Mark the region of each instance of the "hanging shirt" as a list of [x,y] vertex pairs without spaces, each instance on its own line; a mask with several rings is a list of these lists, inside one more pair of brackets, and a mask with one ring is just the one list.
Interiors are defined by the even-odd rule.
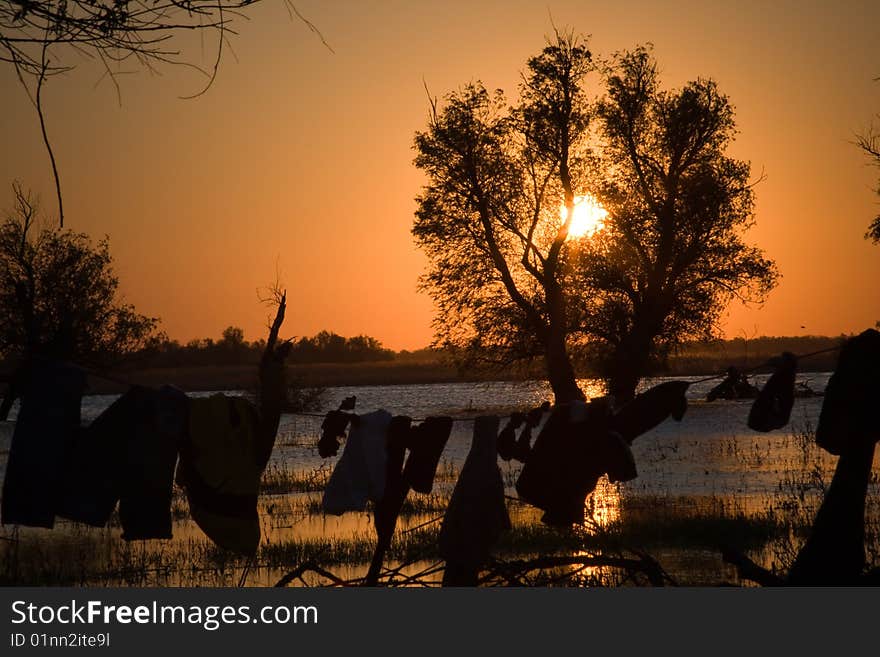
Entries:
[[63,478],[64,496],[57,512],[63,517],[96,526],[104,526],[118,501],[124,540],[172,538],[171,502],[174,470],[179,445],[186,432],[187,412],[187,397],[183,392],[169,386],[157,390],[134,385],[81,432]]
[[36,359],[31,364],[23,385],[20,408],[11,442],[3,486],[0,519],[3,524],[16,524],[52,528],[60,496],[60,480],[79,431],[81,416],[80,411],[81,399],[86,383],[85,374],[76,367],[60,363]]
[[181,454],[181,462],[178,472],[178,481],[186,490],[192,517],[209,538],[219,546],[243,554],[251,555],[257,552],[261,535],[257,505],[262,469],[257,434],[259,419],[256,409],[246,399],[221,395],[213,395],[207,398],[194,398],[190,400],[189,435]]
[[498,416],[482,416],[475,419],[472,444],[454,489],[444,517],[439,536],[439,549],[441,557],[450,563],[477,565],[482,563],[488,558],[492,547],[503,532],[510,529],[511,525],[504,499],[504,485],[497,463],[497,450],[496,445],[499,422]]
[[333,471],[325,489],[322,501],[322,507],[327,514],[340,515],[348,511],[364,511],[368,500],[378,502],[384,494],[386,470],[386,433],[392,417],[386,410],[378,410],[358,417],[353,420],[343,452]]

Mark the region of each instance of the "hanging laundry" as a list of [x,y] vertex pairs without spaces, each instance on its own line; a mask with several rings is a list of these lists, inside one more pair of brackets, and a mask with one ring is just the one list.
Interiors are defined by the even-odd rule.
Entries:
[[751,407],[747,423],[750,428],[756,431],[767,432],[786,426],[789,421],[794,402],[794,393],[797,363],[796,357],[791,352],[785,352],[779,358],[769,361],[776,369],[761,390]]
[[410,443],[411,418],[404,416],[394,416],[389,424],[386,441],[386,450],[387,454],[386,469],[385,492],[374,508],[374,520],[377,536],[377,543],[366,579],[367,586],[376,586],[386,551],[390,547],[399,514],[410,487],[403,476],[405,452]]
[[439,554],[447,563],[448,576],[444,576],[444,585],[475,585],[478,568],[488,558],[492,547],[503,532],[510,529],[511,525],[504,499],[504,485],[497,463],[497,452],[496,445],[499,422],[498,416],[482,416],[475,419],[471,449],[462,468],[444,517],[439,536]]
[[88,426],[81,430],[62,480],[63,498],[59,503],[58,516],[96,526],[105,526],[118,500],[124,540],[172,538],[171,501],[174,469],[179,446],[186,433],[189,400],[182,391],[167,386],[158,390],[134,386],[112,404]]
[[343,452],[333,471],[324,491],[322,506],[326,513],[340,515],[347,511],[364,511],[368,500],[378,502],[384,494],[386,471],[386,435],[392,416],[386,410],[378,410],[354,418]]
[[441,456],[450,436],[452,428],[452,418],[447,416],[428,417],[419,425],[413,428],[410,434],[410,452],[405,465],[404,476],[412,489],[418,492],[428,494],[432,492],[434,479]]
[[681,421],[687,409],[687,402],[685,394],[690,384],[684,381],[668,381],[655,386],[639,394],[619,409],[614,415],[612,421],[612,428],[628,443],[632,443],[634,439],[652,429],[658,425],[670,416],[677,421]]
[[166,385],[157,390],[137,387],[133,388],[134,402],[134,413],[126,441],[125,458],[121,472],[119,513],[123,540],[172,538],[171,504],[174,473],[178,450],[187,432],[188,398],[181,390]]
[[497,451],[500,458],[505,461],[510,461],[516,453],[517,446],[516,441],[516,431],[526,420],[526,414],[519,412],[514,412],[511,416],[508,422],[499,434],[497,440]]
[[339,443],[339,439],[345,436],[346,429],[354,416],[341,410],[332,410],[327,413],[322,423],[322,434],[318,444],[319,455],[323,458],[334,456],[338,453]]
[[514,446],[512,457],[524,464],[531,450],[532,431],[541,423],[543,414],[549,411],[550,407],[549,401],[541,404],[541,405],[530,410],[526,416],[525,420],[525,424]]
[[606,464],[605,469],[610,483],[626,482],[637,478],[638,474],[634,456],[629,443],[622,438],[620,434],[615,431],[607,431],[605,435],[606,444],[602,450],[606,455]]
[[186,491],[192,517],[209,538],[221,547],[243,554],[251,555],[256,553],[260,539],[260,525],[257,510],[257,500],[262,473],[257,452],[257,430],[259,419],[256,409],[245,399],[217,394],[207,398],[190,399],[189,434],[181,449],[181,459],[176,480]]
[[516,488],[521,499],[545,511],[542,521],[555,527],[583,523],[585,499],[595,488],[601,475],[610,471],[616,480],[626,480],[635,477],[635,465],[622,440],[617,439],[611,429],[611,417],[609,403],[604,399],[595,399],[588,404],[578,401],[559,405],[554,409],[538,437],[516,483]]
[[80,427],[80,412],[81,398],[86,385],[86,377],[82,371],[67,364],[35,359],[23,378],[21,403],[10,447],[3,486],[0,519],[3,524],[17,524],[51,528],[54,524],[55,511],[60,497],[59,484]]
[[867,440],[877,441],[880,437],[880,415],[877,410],[880,405],[880,332],[870,329],[846,341],[839,354],[837,366],[828,382],[816,431],[816,443],[832,454],[839,455],[850,445],[860,446]]

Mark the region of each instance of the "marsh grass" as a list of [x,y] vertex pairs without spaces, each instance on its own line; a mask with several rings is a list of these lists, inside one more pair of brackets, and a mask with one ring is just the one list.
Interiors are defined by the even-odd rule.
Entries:
[[[560,530],[541,524],[539,511],[512,499],[508,504],[513,526],[495,546],[494,555],[501,560],[530,559],[538,556],[652,554],[676,582],[683,584],[737,583],[734,571],[721,563],[720,547],[732,546],[776,573],[785,573],[805,540],[832,474],[835,461],[815,446],[812,426],[801,422],[784,439],[785,458],[781,460],[768,438],[749,441],[721,440],[711,446],[712,454],[746,478],[752,470],[772,468],[776,488],[759,494],[667,495],[651,493],[636,485],[605,485],[588,501],[584,525]],[[328,465],[306,470],[274,463],[265,471],[259,503],[264,538],[254,562],[214,546],[191,521],[185,495],[177,489],[172,504],[175,540],[122,542],[116,513],[107,528],[96,529],[61,520],[55,530],[23,529],[0,534],[0,585],[143,586],[235,586],[247,565],[254,574],[249,583],[270,584],[298,564],[311,563],[357,578],[364,574],[376,543],[370,511],[332,526],[321,512],[320,497],[332,470]],[[410,493],[404,505],[398,530],[386,558],[386,564],[431,564],[439,560],[437,543],[440,521],[460,469],[454,461],[444,458],[439,467],[432,495]],[[572,566],[531,572],[520,580],[526,585],[605,586],[640,583],[617,569]],[[869,568],[880,565],[880,499],[873,493],[866,501],[866,554]],[[499,464],[510,496],[521,465],[514,462]],[[658,445],[647,452],[649,459],[674,459],[678,445]],[[879,484],[876,469],[872,476],[872,491]]]

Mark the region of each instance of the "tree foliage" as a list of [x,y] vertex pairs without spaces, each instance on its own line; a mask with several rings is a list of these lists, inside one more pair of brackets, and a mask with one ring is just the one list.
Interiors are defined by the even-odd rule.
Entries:
[[761,250],[744,242],[743,233],[754,224],[754,193],[749,164],[725,154],[735,135],[734,111],[727,97],[720,92],[715,80],[700,78],[675,91],[661,90],[655,60],[646,48],[619,55],[607,80],[607,95],[597,106],[603,150],[597,162],[601,177],[595,192],[610,216],[606,229],[579,246],[574,274],[577,288],[590,291],[581,309],[580,328],[599,341],[613,389],[624,395],[633,388],[653,356],[661,356],[683,340],[716,337],[719,315],[733,297],[748,302],[760,302],[774,286],[778,276],[774,263],[764,257]]
[[[114,62],[136,61],[139,65],[150,68],[160,63],[186,63],[174,41],[176,35],[187,32],[216,32],[218,39],[218,59],[227,35],[234,33],[234,20],[243,18],[242,10],[261,0],[0,0],[0,60],[11,63],[24,73],[40,76],[47,65],[43,50],[47,47],[65,48],[70,55],[75,52],[101,61],[112,75],[109,65]],[[69,70],[69,58],[62,56],[56,48],[55,53],[60,60],[49,63],[50,71]],[[297,11],[292,4],[286,3],[292,13]]]
[[[869,157],[871,162],[875,167],[880,168],[880,135],[875,128],[872,128],[865,133],[859,136],[856,143],[861,150]],[[870,239],[876,244],[880,244],[880,214],[872,220],[865,235],[866,239]],[[880,181],[876,191],[880,196]],[[880,114],[876,117],[880,121]]]
[[37,356],[73,361],[88,366],[106,366],[142,348],[147,343],[159,320],[137,313],[132,305],[118,299],[119,280],[113,270],[108,240],[104,238],[94,245],[85,234],[64,230],[38,227],[38,202],[14,184],[15,206],[0,226],[0,353],[5,359],[24,360]]
[[[543,358],[557,402],[580,397],[571,362],[571,350],[589,346],[601,357],[617,394],[629,396],[652,355],[682,340],[715,333],[717,317],[728,299],[760,300],[776,283],[775,267],[757,249],[746,245],[740,236],[753,222],[753,193],[749,180],[749,166],[725,155],[734,133],[733,109],[713,81],[700,79],[676,91],[661,91],[651,53],[642,48],[619,56],[605,78],[607,93],[598,103],[587,98],[586,81],[597,70],[585,42],[571,34],[558,34],[539,55],[528,60],[517,103],[509,107],[501,90],[490,93],[478,81],[447,95],[442,106],[433,101],[427,130],[415,134],[416,164],[428,178],[418,200],[412,235],[431,261],[421,286],[433,296],[437,308],[435,343],[453,350],[460,358],[508,364],[522,359]],[[603,229],[590,238],[570,234],[577,197],[588,194],[598,197],[609,214]]]

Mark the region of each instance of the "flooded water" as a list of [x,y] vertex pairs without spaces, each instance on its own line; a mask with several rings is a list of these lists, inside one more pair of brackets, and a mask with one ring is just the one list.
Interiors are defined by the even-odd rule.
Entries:
[[[689,408],[682,422],[669,420],[637,439],[633,446],[639,475],[634,481],[612,485],[603,479],[589,502],[585,525],[596,529],[630,523],[631,540],[648,541],[665,569],[687,583],[712,583],[736,578],[717,550],[680,545],[673,535],[667,544],[638,534],[639,521],[647,527],[661,515],[674,527],[690,517],[718,516],[737,532],[751,531],[750,519],[799,514],[801,523],[808,523],[836,462],[812,444],[811,432],[821,409],[822,397],[797,398],[788,428],[760,434],[746,428],[750,401],[703,402],[714,381],[689,388]],[[81,553],[79,569],[63,576],[80,584],[235,585],[244,564],[212,546],[188,518],[185,499],[175,502],[175,539],[127,545],[119,539],[119,528],[92,529],[59,520],[55,530],[21,529],[17,544],[41,550],[41,560],[58,559],[63,571],[63,554]],[[507,414],[513,409],[527,409],[553,396],[544,382],[495,382],[416,385],[343,387],[327,389],[323,410],[335,409],[343,398],[356,394],[359,413],[380,408],[419,419],[432,415],[451,415],[457,418],[444,455],[434,496],[418,500],[421,506],[401,518],[400,535],[418,537],[422,523],[436,530],[438,518],[470,446],[472,423],[467,419],[482,414]],[[248,570],[248,585],[272,585],[294,562],[329,551],[340,554],[331,570],[342,578],[363,576],[374,536],[369,513],[325,516],[319,512],[320,484],[301,492],[290,490],[260,497],[263,540],[261,559]],[[316,446],[322,418],[285,414],[268,471],[284,479],[309,479],[326,478],[336,459],[320,459]],[[769,567],[779,566],[785,551],[792,552],[799,538],[792,536],[778,543],[752,546],[751,555]],[[539,525],[540,512],[510,500],[515,529]],[[91,422],[116,396],[90,396],[83,399],[83,422]],[[14,424],[0,424],[0,475],[3,471]],[[499,462],[511,497],[519,465]],[[813,391],[823,391],[829,374],[803,374]],[[580,383],[590,397],[601,394],[599,382],[585,380]],[[876,499],[878,484],[876,476],[871,484],[871,498]],[[410,571],[431,566],[426,560],[410,566]],[[666,379],[645,380],[641,387],[648,387]],[[12,529],[4,526],[0,538],[10,538]],[[45,569],[48,579],[53,571],[50,563]]]

